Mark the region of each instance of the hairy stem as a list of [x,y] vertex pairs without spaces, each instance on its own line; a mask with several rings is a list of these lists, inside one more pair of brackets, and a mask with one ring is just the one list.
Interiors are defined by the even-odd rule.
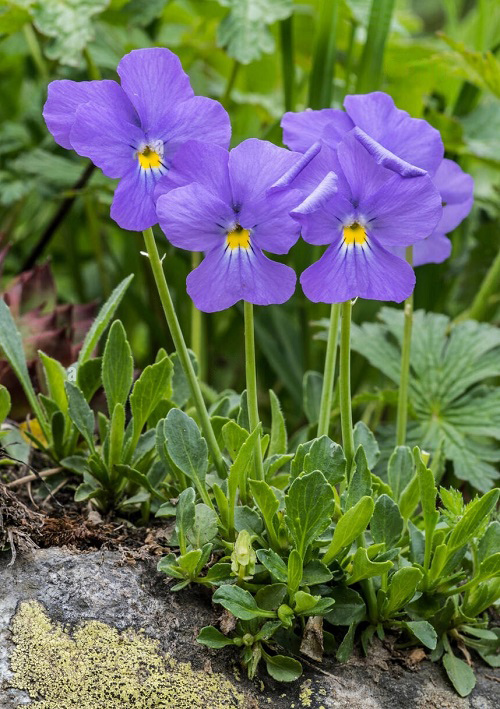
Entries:
[[341,423],[343,448],[347,463],[347,479],[349,480],[354,457],[354,444],[352,418],[351,387],[350,380],[350,338],[352,307],[352,302],[349,300],[341,304],[341,315],[340,362],[339,386]]
[[330,321],[325,362],[322,393],[321,397],[317,436],[328,435],[331,412],[334,378],[336,363],[340,309],[339,304],[333,304],[331,307]]
[[[400,384],[398,398],[396,434],[396,444],[400,446],[404,445],[406,441],[408,410],[408,398],[410,367],[411,344],[413,317],[413,294],[405,301],[404,310],[404,330],[403,337],[401,361]],[[409,246],[406,250],[406,258],[409,264],[412,265],[413,255],[413,247]]]
[[[259,424],[259,419],[257,393],[254,330],[253,305],[245,300],[244,305],[245,352],[246,372],[246,379],[249,423],[250,431],[254,431]],[[264,475],[262,458],[261,441],[260,436],[258,436],[255,448],[255,467],[257,479],[264,480]]]

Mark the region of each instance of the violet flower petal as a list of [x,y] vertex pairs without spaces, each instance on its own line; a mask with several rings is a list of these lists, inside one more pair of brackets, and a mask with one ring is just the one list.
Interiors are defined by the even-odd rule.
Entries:
[[402,302],[412,293],[415,283],[415,276],[411,267],[404,261],[386,250],[372,237],[368,237],[367,241],[361,246],[354,244],[349,246],[345,245],[342,238],[330,245],[321,258],[302,273],[300,280],[305,296],[313,302],[338,303],[358,297],[375,300]]
[[222,246],[210,251],[200,265],[187,276],[187,291],[197,308],[205,312],[214,312],[228,308],[242,300],[258,305],[282,304],[292,296],[295,289],[296,279],[295,272],[287,266],[270,260],[257,247],[229,249]]

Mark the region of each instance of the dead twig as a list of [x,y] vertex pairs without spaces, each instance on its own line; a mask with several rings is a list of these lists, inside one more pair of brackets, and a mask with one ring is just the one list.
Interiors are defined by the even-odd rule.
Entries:
[[6,487],[10,489],[16,488],[26,483],[31,482],[40,478],[44,478],[52,476],[57,474],[63,470],[62,466],[41,471],[36,475],[32,474],[19,478],[7,484]]

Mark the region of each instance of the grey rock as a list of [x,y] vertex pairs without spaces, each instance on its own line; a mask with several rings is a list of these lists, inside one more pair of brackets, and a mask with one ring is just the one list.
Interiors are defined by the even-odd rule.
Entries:
[[118,552],[72,553],[63,549],[33,550],[17,559],[14,565],[9,566],[10,554],[0,555],[0,709],[10,709],[27,704],[37,706],[37,702],[25,692],[9,687],[12,674],[9,660],[14,649],[10,629],[12,619],[22,601],[35,600],[42,604],[51,620],[69,627],[90,620],[98,620],[122,631],[128,628],[142,631],[159,642],[162,650],[181,662],[189,661],[194,669],[207,671],[207,667],[230,680],[246,696],[245,705],[252,709],[271,706],[275,709],[431,709],[496,709],[500,704],[500,686],[493,678],[494,670],[477,665],[477,686],[468,698],[460,698],[451,687],[441,667],[424,660],[412,671],[395,662],[382,644],[376,644],[368,659],[354,657],[345,666],[326,658],[320,670],[306,666],[302,679],[290,685],[278,684],[263,673],[253,684],[236,670],[238,656],[229,648],[215,652],[200,646],[195,639],[200,628],[217,620],[220,612],[212,606],[209,593],[203,589],[186,589],[178,593],[170,592],[164,576],[156,572],[154,562],[140,562],[131,567]]

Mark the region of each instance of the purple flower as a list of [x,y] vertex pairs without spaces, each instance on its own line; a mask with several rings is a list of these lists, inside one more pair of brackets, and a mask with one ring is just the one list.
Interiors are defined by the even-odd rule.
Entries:
[[[305,152],[315,142],[319,140],[332,148],[336,148],[345,135],[355,127],[367,138],[365,146],[375,158],[378,144],[405,162],[427,171],[431,176],[435,173],[443,158],[444,148],[439,132],[424,120],[411,117],[407,112],[397,108],[389,95],[382,92],[374,92],[367,94],[346,96],[344,100],[345,112],[337,109],[308,110],[298,113],[286,112],[282,119],[283,137],[284,143],[294,150]],[[385,165],[398,171],[398,165]]]
[[180,145],[191,138],[195,138],[227,147],[230,139],[230,122],[227,113],[218,102],[205,97],[195,96],[188,77],[184,71],[177,56],[167,49],[153,48],[132,51],[121,59],[117,69],[122,84],[109,80],[82,82],[59,80],[51,82],[43,114],[48,128],[59,145],[88,158],[110,178],[120,178],[111,207],[111,217],[124,229],[143,230],[154,225],[157,221],[153,196],[155,184],[161,176],[166,174],[173,156]]
[[[457,163],[444,158],[433,178],[433,183],[440,192],[443,208],[441,218],[434,232],[427,238],[416,243],[413,248],[413,265],[418,266],[430,263],[440,263],[449,257],[451,250],[451,243],[446,234],[454,230],[469,213],[473,203],[473,178],[463,171]],[[398,256],[404,257],[404,248],[397,247],[390,250]]]
[[[411,267],[403,260],[389,252],[390,248],[411,245],[432,233],[440,219],[442,211],[440,195],[427,174],[405,178],[375,162],[353,130],[345,136],[334,152],[325,145],[304,171],[309,173],[306,180],[314,183],[314,169],[322,178],[326,166],[330,165],[330,171],[311,194],[291,214],[302,224],[302,237],[311,244],[330,244],[322,257],[303,272],[300,280],[305,294],[313,302],[339,303],[356,297],[400,302],[408,297],[414,288],[415,276]],[[287,181],[286,177],[275,184],[274,189],[281,189]],[[300,184],[300,175],[291,184]]]
[[159,182],[156,190],[158,219],[161,227],[172,244],[183,249],[206,252],[204,260],[187,278],[187,291],[198,309],[207,312],[223,310],[242,300],[258,305],[281,304],[290,298],[295,290],[296,276],[292,269],[265,257],[263,250],[278,254],[286,254],[299,237],[300,225],[290,217],[290,212],[300,201],[302,195],[293,189],[268,194],[268,188],[303,156],[260,140],[250,138],[229,152],[217,146],[190,140],[179,149],[174,158],[168,176]]

